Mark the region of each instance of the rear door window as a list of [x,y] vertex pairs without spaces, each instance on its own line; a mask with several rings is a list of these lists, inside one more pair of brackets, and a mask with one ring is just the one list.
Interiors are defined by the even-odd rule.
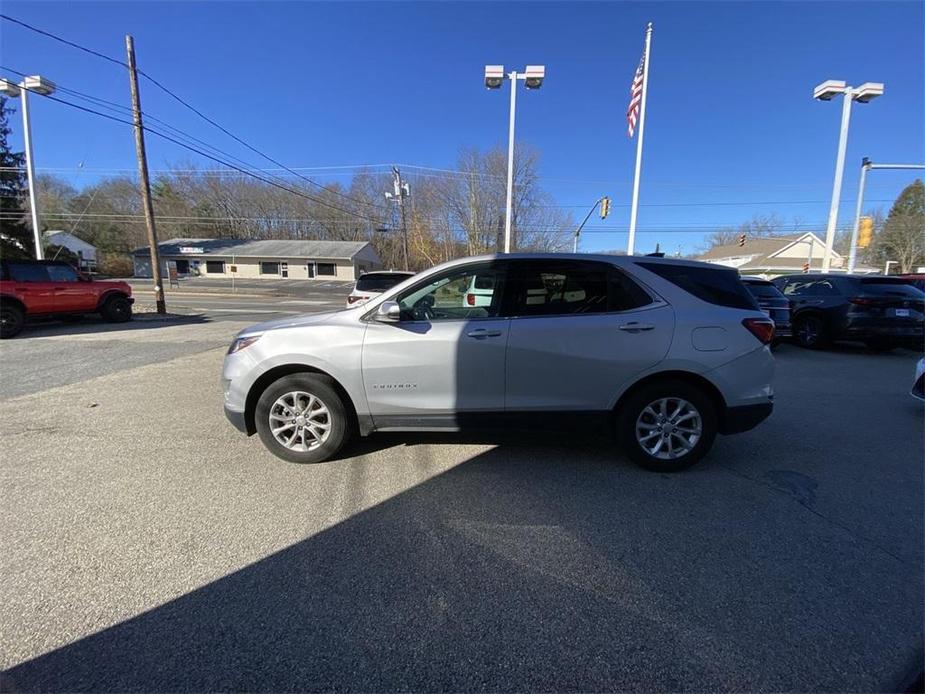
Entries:
[[511,274],[511,297],[508,310],[512,316],[524,316],[563,315],[585,313],[602,313],[608,311],[608,265],[601,263],[573,261],[538,261],[519,261],[513,264]]
[[72,267],[64,265],[49,265],[47,268],[50,279],[53,282],[78,282],[78,277],[76,272]]
[[745,284],[750,292],[755,296],[759,298],[780,298],[780,292],[771,282],[746,282]]
[[759,310],[755,299],[742,282],[736,270],[717,267],[701,267],[679,264],[639,262],[638,265],[672,283],[698,298],[712,304],[733,308],[751,310]]

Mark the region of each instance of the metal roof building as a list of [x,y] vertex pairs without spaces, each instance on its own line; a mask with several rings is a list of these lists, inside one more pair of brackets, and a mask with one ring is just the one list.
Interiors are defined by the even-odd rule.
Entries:
[[[163,274],[167,273],[168,263],[176,263],[177,274],[211,277],[265,278],[355,280],[361,273],[381,268],[381,262],[375,250],[369,242],[275,239],[269,240],[177,238],[158,243]],[[151,277],[149,246],[145,246],[132,251],[135,277]]]

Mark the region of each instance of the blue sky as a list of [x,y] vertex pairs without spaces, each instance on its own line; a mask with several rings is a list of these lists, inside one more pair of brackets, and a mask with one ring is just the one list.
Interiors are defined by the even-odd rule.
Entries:
[[[923,2],[488,3],[20,2],[7,0],[2,12],[122,60],[125,33],[134,34],[139,66],[239,136],[293,168],[396,163],[453,169],[460,147],[506,145],[508,94],[483,89],[483,65],[546,64],[548,77],[542,89],[518,94],[517,137],[541,150],[543,185],[577,216],[601,194],[613,197],[613,212],[605,223],[593,217],[583,238],[583,250],[625,248],[635,149],[624,128],[629,84],[641,53],[646,21],[655,23],[637,248],[693,251],[710,225],[735,224],[761,212],[802,219],[808,229],[824,228],[830,198],[841,105],[813,101],[812,86],[826,79],[885,82],[885,96],[853,109],[840,223],[852,216],[861,156],[880,162],[925,161]],[[33,126],[37,167],[69,169],[66,175],[81,186],[102,174],[93,170],[134,169],[132,129],[33,96]],[[0,27],[0,66],[49,77],[67,87],[128,105],[128,85],[124,69],[5,22]],[[142,82],[144,110],[257,166],[269,166],[150,85]],[[913,177],[912,172],[877,172],[868,183],[869,207],[886,206]],[[152,169],[195,160],[196,156],[149,135],[149,158]],[[20,142],[19,117],[15,117],[13,142]],[[318,180],[338,180],[320,171]]]

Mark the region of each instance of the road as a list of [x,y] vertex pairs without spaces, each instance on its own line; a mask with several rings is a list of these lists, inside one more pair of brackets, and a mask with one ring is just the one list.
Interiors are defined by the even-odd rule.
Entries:
[[55,347],[119,359],[99,348],[112,340],[142,357],[66,383],[33,381],[24,394],[0,398],[3,504],[0,663],[7,687],[28,690],[341,690],[590,691],[641,690],[864,691],[892,689],[921,657],[923,610],[923,477],[922,406],[907,396],[916,355],[907,352],[873,355],[849,348],[814,353],[783,345],[778,355],[777,404],[774,416],[751,433],[720,439],[705,462],[684,474],[666,475],[643,472],[604,442],[509,436],[493,440],[429,436],[376,435],[353,445],[342,460],[311,466],[285,464],[223,421],[218,377],[225,337],[239,326],[229,321],[105,333],[51,334],[0,343],[3,381],[27,378],[30,353],[51,359]]

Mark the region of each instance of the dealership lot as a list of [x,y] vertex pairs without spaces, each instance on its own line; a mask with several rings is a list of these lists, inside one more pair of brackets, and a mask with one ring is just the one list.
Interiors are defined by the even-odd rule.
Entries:
[[881,690],[896,686],[920,660],[922,639],[923,511],[922,406],[908,395],[916,353],[872,354],[851,347],[813,353],[785,345],[778,354],[777,407],[771,419],[749,434],[720,439],[705,462],[681,475],[649,474],[628,462],[605,442],[515,437],[499,439],[382,435],[354,444],[343,460],[304,468],[283,463],[224,422],[218,376],[224,347],[243,322],[226,319],[100,331],[85,326],[49,327],[0,345],[0,408],[4,526],[0,541],[5,566],[0,621],[0,665],[10,686],[25,690],[406,689],[511,690],[721,689],[726,690]]

